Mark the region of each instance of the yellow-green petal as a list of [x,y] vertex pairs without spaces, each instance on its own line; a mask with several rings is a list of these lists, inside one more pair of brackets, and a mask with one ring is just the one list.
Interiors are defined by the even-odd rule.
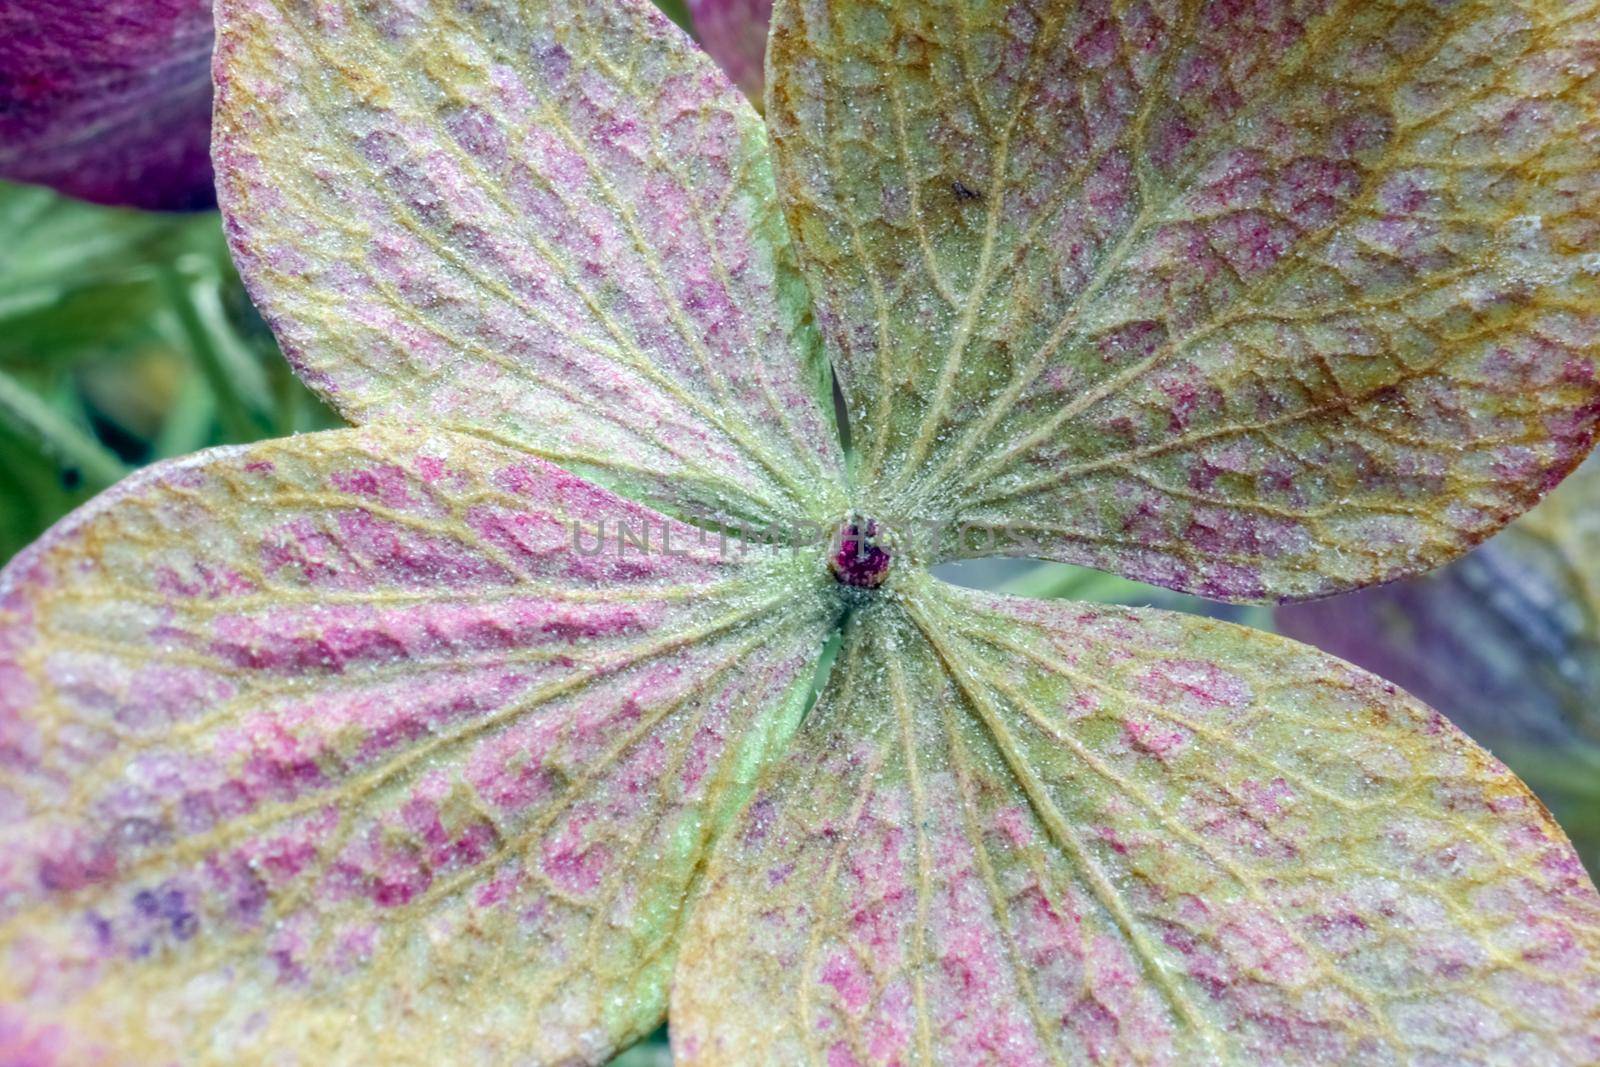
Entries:
[[1428,575],[1322,601],[1279,608],[1274,617],[1279,630],[1382,675],[1431,704],[1518,771],[1552,809],[1593,871],[1600,868],[1600,461],[1590,460],[1531,512],[1466,557]]
[[1048,0],[780,0],[774,12],[769,95],[781,194],[839,364],[874,512],[959,520],[940,553],[1043,555],[1226,600],[1305,598],[1415,573],[1458,555],[1530,506],[1590,450],[1600,412],[1600,226],[1600,8],[1588,1],[1265,0],[1261,2]]
[[828,691],[714,857],[683,942],[670,1011],[677,1062],[689,1065],[1368,1063],[1593,1063],[1600,1054],[1600,899],[1561,832],[1518,780],[1438,715],[1376,678],[1303,645],[1224,623],[1153,611],[1002,598],[923,583],[898,601],[886,598],[855,617]]
[[447,4],[222,0],[218,9],[216,157],[222,206],[242,274],[298,372],[355,423],[385,416],[422,419],[514,444],[678,515],[770,521],[833,516],[842,509],[841,468],[827,373],[775,197],[765,131],[755,111],[690,39],[645,0]]
[[[215,451],[147,470],[90,504],[0,572],[0,1062],[367,1064],[597,1063],[657,1025],[664,1013],[682,905],[716,831],[741,805],[760,766],[793,732],[826,628],[815,558],[725,556],[693,530],[516,451],[432,428],[377,426]],[[598,521],[649,537],[649,556],[614,541],[591,553]]]

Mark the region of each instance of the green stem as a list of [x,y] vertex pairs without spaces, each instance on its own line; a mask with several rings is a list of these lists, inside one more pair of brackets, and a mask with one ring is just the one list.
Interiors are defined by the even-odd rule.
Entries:
[[219,320],[220,308],[212,307],[215,295],[204,278],[196,278],[177,268],[169,268],[162,271],[162,281],[186,342],[216,398],[219,421],[231,441],[247,442],[259,439],[267,429],[254,416],[239,385],[244,384],[250,394],[260,398],[267,389],[258,369]]
[[1114,602],[1127,597],[1136,597],[1148,591],[1148,587],[1105,572],[1063,564],[1041,564],[1032,571],[1003,584],[999,591],[1014,595],[1051,599],[1061,598],[1100,602]]
[[186,376],[172,410],[164,420],[153,444],[154,454],[157,458],[167,458],[189,454],[202,448],[207,444],[216,411],[216,401],[214,393],[206,382],[194,376]]
[[0,419],[25,438],[35,441],[64,468],[76,470],[86,482],[97,488],[109,486],[128,474],[128,467],[114,454],[91,435],[71,422],[8,374],[0,370]]
[[685,0],[655,0],[657,7],[673,21],[686,31],[693,32],[692,20]]

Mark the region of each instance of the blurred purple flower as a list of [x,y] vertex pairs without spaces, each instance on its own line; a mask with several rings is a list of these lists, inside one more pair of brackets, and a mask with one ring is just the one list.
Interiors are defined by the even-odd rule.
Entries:
[[211,6],[207,0],[104,0],[98,3],[63,3],[58,0],[7,0],[0,8],[0,179],[43,184],[92,202],[164,210],[201,209],[216,204],[209,152],[211,105],[210,63],[213,40]]
[[697,37],[704,48],[747,96],[760,108],[764,91],[764,64],[772,0],[689,0],[688,4]]

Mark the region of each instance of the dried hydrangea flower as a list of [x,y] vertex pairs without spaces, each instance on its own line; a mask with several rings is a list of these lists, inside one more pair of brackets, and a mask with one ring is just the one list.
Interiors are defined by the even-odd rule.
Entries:
[[[683,1063],[1593,1061],[1600,1056],[1600,900],[1560,830],[1515,778],[1441,717],[1375,677],[1300,644],[1192,616],[991,596],[940,585],[926,568],[988,542],[1233,600],[1314,597],[1423,571],[1488,536],[1574,467],[1595,439],[1599,32],[1592,14],[1559,2],[780,3],[773,17],[767,125],[684,35],[640,1],[220,0],[216,162],[236,258],[296,367],[360,428],[205,454],[130,479],[12,562],[0,584],[0,1038],[29,1058],[301,1063],[596,1062],[670,1015]],[[791,551],[722,554],[707,526],[843,530]],[[820,700],[806,711],[818,647],[839,627],[842,647]],[[848,460],[831,425],[830,361],[853,416]],[[604,523],[648,539],[652,551],[582,541]]]
[[210,157],[212,17],[210,0],[100,0],[94,3],[64,3],[60,0],[7,0],[0,8],[0,179],[46,184],[60,191],[100,203],[166,210],[210,207],[215,203]]

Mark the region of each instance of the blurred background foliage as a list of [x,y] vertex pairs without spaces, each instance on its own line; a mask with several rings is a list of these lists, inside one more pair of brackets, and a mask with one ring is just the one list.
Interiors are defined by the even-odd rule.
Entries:
[[249,303],[227,253],[217,212],[171,215],[96,206],[74,201],[44,189],[0,183],[0,524],[0,560],[7,559],[70,509],[140,465],[214,446],[337,426],[338,419],[293,377],[266,327]]

